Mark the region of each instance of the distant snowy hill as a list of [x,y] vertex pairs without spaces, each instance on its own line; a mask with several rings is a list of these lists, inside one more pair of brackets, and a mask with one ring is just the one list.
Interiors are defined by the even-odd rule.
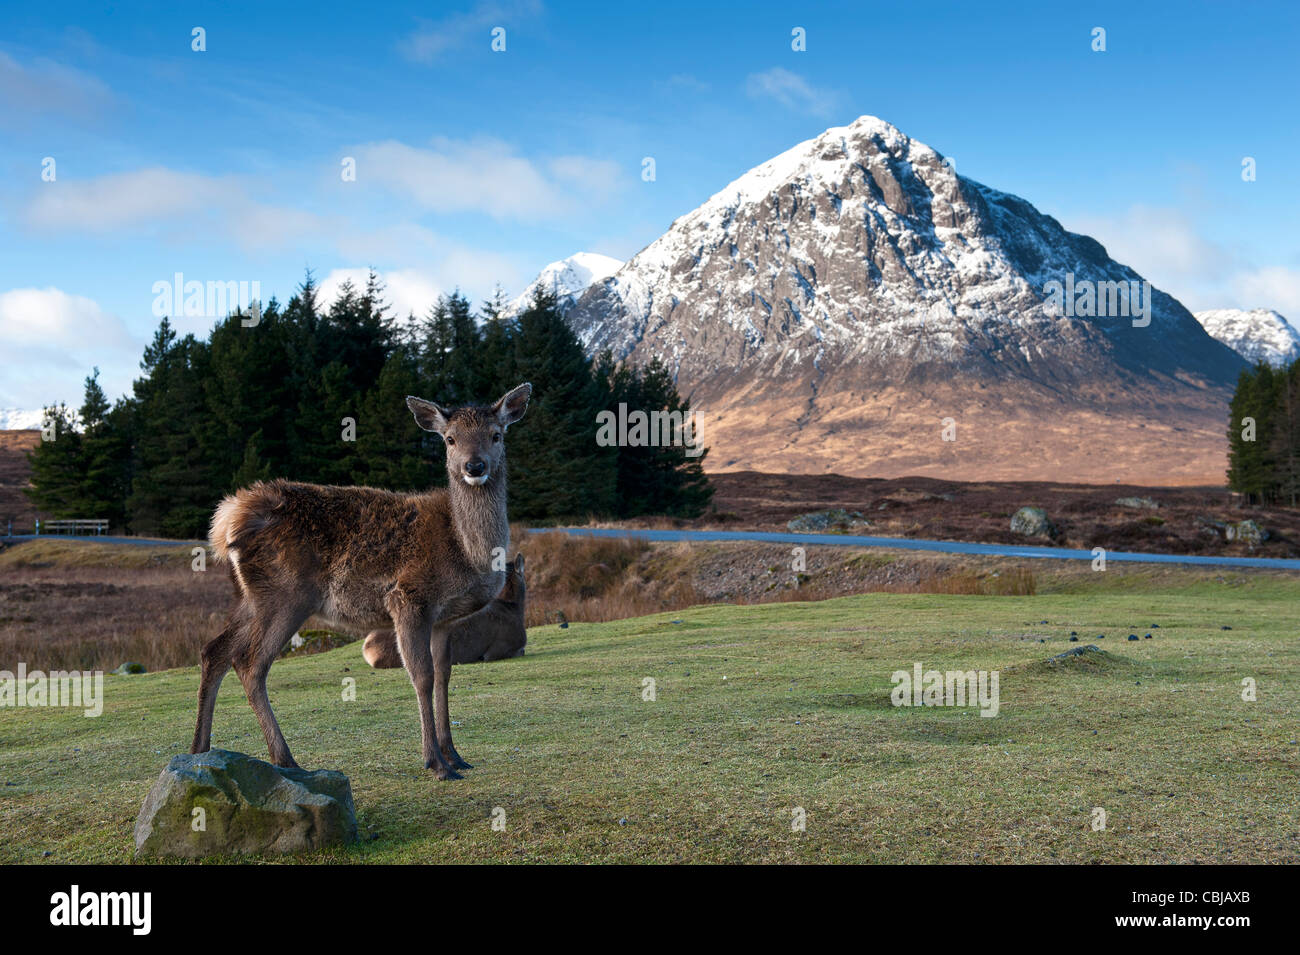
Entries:
[[1267,309],[1217,309],[1194,313],[1195,317],[1212,337],[1230,347],[1244,358],[1253,363],[1263,361],[1275,367],[1286,364],[1300,357],[1300,333],[1278,312]]
[[547,265],[522,293],[509,304],[506,314],[513,315],[523,310],[533,298],[535,292],[539,287],[550,291],[558,300],[562,311],[566,311],[589,286],[614,274],[625,263],[610,257],[590,252],[579,252],[569,257]]
[[39,409],[33,410],[11,408],[9,409],[0,409],[0,430],[22,430],[39,429],[42,423],[43,411]]

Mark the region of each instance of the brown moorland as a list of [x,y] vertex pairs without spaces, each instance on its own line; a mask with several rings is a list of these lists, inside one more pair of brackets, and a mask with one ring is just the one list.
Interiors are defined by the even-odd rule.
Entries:
[[[1300,508],[1253,506],[1221,487],[1157,487],[1115,484],[1106,485],[1021,481],[999,482],[962,482],[923,477],[859,478],[836,475],[790,475],[744,471],[709,474],[716,491],[710,511],[696,520],[657,520],[622,523],[632,526],[788,531],[787,521],[813,511],[838,508],[859,512],[869,524],[848,533],[876,536],[1013,544],[1031,543],[1085,549],[1099,546],[1112,550],[1165,553],[1292,558],[1300,556]],[[1060,532],[1054,540],[1029,540],[1010,531],[1010,517],[1022,506],[1043,507]],[[1268,532],[1269,538],[1257,547],[1226,539],[1226,525],[1251,518]],[[1149,498],[1157,507],[1131,507],[1115,503],[1122,498]]]

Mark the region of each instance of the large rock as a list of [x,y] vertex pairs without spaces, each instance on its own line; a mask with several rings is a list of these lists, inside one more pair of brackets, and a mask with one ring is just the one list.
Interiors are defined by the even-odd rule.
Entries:
[[[290,853],[349,843],[356,840],[355,810],[348,777],[337,771],[285,769],[240,753],[215,749],[203,754],[174,756],[151,789],[138,816],[135,831],[137,855],[195,857],[217,854],[262,853]],[[203,809],[203,828],[197,831],[196,809]]]
[[787,527],[791,532],[843,532],[867,527],[871,525],[860,512],[837,508],[804,514],[787,522]]
[[1014,533],[1024,536],[1033,537],[1052,538],[1056,536],[1057,530],[1043,509],[1038,507],[1022,507],[1011,517],[1010,530]]
[[1239,522],[1227,524],[1225,534],[1227,541],[1236,541],[1252,546],[1257,545],[1268,539],[1269,534],[1259,523],[1252,519],[1247,519]]
[[1136,509],[1158,509],[1159,505],[1156,501],[1149,497],[1144,496],[1140,497],[1123,497],[1116,499],[1114,503],[1119,506]]

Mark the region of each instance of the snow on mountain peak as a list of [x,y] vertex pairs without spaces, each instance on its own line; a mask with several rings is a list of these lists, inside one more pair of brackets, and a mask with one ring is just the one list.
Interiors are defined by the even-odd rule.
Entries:
[[1194,313],[1195,317],[1210,335],[1231,348],[1244,358],[1253,363],[1263,362],[1278,367],[1300,358],[1300,333],[1278,312],[1268,309],[1214,309]]
[[506,310],[506,315],[513,315],[523,310],[531,301],[537,289],[542,288],[554,294],[563,310],[570,306],[587,287],[614,274],[624,263],[609,256],[587,252],[579,252],[567,258],[548,264],[519,296],[512,300]]
[[33,410],[13,408],[0,409],[0,431],[7,430],[38,430],[42,427],[44,412],[40,409]]
[[[938,152],[872,115],[832,128],[752,168],[681,218],[607,280],[591,284],[567,314],[585,347],[625,356],[635,349],[652,351],[690,379],[711,379],[716,372],[763,364],[773,373],[820,366],[820,356],[839,351],[838,364],[908,356],[889,368],[906,369],[916,360],[1003,362],[1015,352],[1039,370],[1044,349],[1054,350],[1063,376],[1090,375],[1072,354],[1083,337],[1095,341],[1088,354],[1101,361],[1116,342],[1130,364],[1165,363],[1170,352],[1201,357],[1192,363],[1212,372],[1213,343],[1179,303],[1141,283],[1141,275],[1109,258],[1096,240],[1069,232],[1024,199],[958,176],[953,164]],[[1138,287],[1134,303],[1146,298],[1146,322],[1134,324],[1127,306],[1067,311],[1065,323],[1048,295],[1052,287],[1111,289]]]

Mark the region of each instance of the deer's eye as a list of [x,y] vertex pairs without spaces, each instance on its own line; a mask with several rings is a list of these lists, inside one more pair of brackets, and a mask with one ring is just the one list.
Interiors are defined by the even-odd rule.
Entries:
[[445,436],[445,441],[448,447],[453,447],[455,444],[455,439],[450,436]]
[[496,431],[493,435],[493,439],[494,443],[500,442],[501,438],[501,433]]

